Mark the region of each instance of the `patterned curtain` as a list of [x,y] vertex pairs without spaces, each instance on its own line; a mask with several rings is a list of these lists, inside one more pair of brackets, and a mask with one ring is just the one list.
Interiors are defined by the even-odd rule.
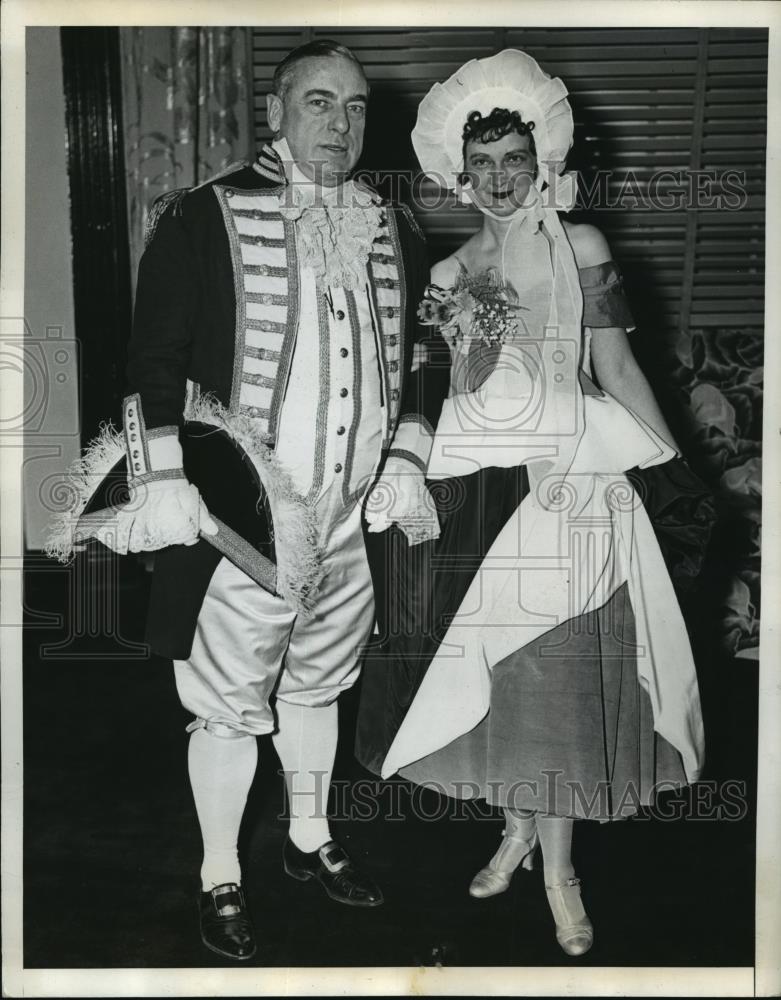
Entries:
[[159,194],[173,189],[195,186],[225,169],[229,164],[253,156],[251,81],[250,29],[219,27],[121,27],[123,112],[132,276],[134,286],[140,257],[143,250],[143,236],[150,207]]

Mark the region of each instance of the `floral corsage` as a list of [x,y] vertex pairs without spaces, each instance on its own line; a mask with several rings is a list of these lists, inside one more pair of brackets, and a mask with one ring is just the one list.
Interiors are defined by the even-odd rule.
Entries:
[[515,334],[517,325],[516,313],[521,308],[517,294],[511,284],[502,282],[495,267],[472,275],[462,270],[451,289],[444,289],[436,285],[429,285],[419,306],[417,314],[421,324],[438,326],[446,340],[463,351],[468,350],[470,341],[478,339],[488,346],[495,346],[503,343]]

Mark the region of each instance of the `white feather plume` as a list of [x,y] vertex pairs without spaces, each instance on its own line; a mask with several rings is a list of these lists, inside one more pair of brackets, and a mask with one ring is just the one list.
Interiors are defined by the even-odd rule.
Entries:
[[125,455],[125,437],[110,423],[101,425],[99,435],[89,443],[82,456],[73,463],[65,473],[64,489],[69,501],[68,508],[55,514],[52,518],[44,548],[47,555],[61,562],[67,562],[78,548],[74,540],[74,534],[78,521],[89,502],[107,474]]
[[241,414],[230,414],[219,402],[209,395],[203,395],[189,402],[185,412],[185,419],[205,423],[222,429],[247,452],[253,460],[271,505],[277,563],[277,590],[291,605],[305,614],[311,613],[317,588],[323,576],[322,558],[319,545],[315,511],[296,490],[292,479],[269,446],[267,437],[260,431],[256,422]]

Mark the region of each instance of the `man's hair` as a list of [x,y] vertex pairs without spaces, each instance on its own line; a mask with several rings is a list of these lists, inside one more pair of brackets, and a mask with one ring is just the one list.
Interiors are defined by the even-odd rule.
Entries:
[[329,39],[317,39],[306,43],[292,50],[277,66],[272,79],[272,92],[282,99],[290,83],[295,67],[301,60],[311,57],[323,57],[340,55],[352,61],[366,78],[362,65],[355,55],[347,46]]

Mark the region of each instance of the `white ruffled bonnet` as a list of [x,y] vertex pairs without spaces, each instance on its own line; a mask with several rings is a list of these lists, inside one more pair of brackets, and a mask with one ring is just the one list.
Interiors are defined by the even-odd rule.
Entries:
[[485,117],[496,107],[519,111],[524,122],[534,122],[533,137],[537,153],[538,169],[537,188],[545,184],[556,187],[555,179],[562,174],[567,154],[572,145],[574,125],[566,87],[560,79],[550,77],[530,55],[515,49],[507,49],[493,56],[469,61],[442,84],[436,82],[419,106],[417,122],[410,138],[423,171],[448,189],[453,190],[463,169],[463,129],[470,113],[477,110]]

